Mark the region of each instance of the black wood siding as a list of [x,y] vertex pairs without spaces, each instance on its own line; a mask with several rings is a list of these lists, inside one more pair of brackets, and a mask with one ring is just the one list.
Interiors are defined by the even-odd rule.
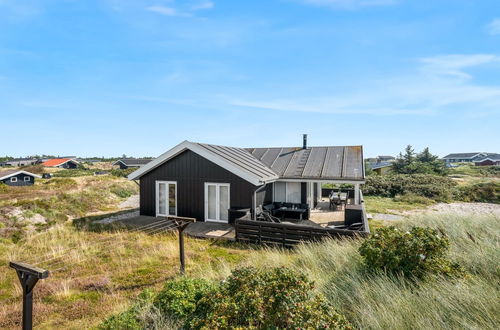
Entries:
[[[17,182],[11,182],[11,177],[1,180],[3,182],[7,185],[12,186],[24,186],[33,185],[35,181],[35,177],[21,173],[12,177],[17,177]],[[25,182],[23,178],[27,177],[31,180]]]
[[199,221],[204,221],[204,186],[205,182],[223,183],[230,183],[230,207],[252,208],[253,194],[257,187],[228,171],[206,159],[191,151],[187,150],[155,169],[140,178],[140,211],[141,215],[155,216],[156,211],[155,200],[155,183],[157,180],[166,181],[177,181],[177,212],[179,216],[191,217],[195,218]]

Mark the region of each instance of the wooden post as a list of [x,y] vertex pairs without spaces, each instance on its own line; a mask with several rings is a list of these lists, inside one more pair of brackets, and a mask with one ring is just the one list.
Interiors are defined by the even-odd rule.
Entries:
[[22,329],[25,330],[30,330],[33,328],[32,324],[33,318],[32,314],[33,310],[33,289],[40,278],[41,279],[46,279],[49,275],[49,271],[35,267],[25,263],[19,262],[10,262],[9,266],[15,269],[17,273],[19,279],[23,290],[23,306]]
[[175,223],[178,231],[179,247],[180,270],[180,274],[185,274],[185,259],[184,238],[184,232],[185,228],[191,223],[196,221],[195,220],[194,218],[172,217],[171,217]]
[[181,274],[185,275],[185,262],[184,243],[184,236],[183,229],[180,228],[182,227],[178,227],[179,240],[179,244],[180,264],[180,270]]
[[360,203],[360,186],[359,184],[355,184],[354,189],[355,196],[354,197],[354,204],[359,205]]

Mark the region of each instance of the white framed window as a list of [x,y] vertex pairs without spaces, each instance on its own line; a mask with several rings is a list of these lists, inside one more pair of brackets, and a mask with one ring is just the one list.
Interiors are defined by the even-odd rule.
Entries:
[[25,176],[24,178],[24,182],[29,182],[30,181],[30,177],[29,176]]
[[301,182],[274,182],[274,202],[301,203]]
[[10,180],[10,182],[17,182],[18,180],[18,178],[16,177],[11,177]]
[[211,183],[205,182],[205,220],[208,221],[228,223],[228,210],[230,207],[230,184],[226,183]]
[[177,215],[177,183],[174,181],[156,181],[156,216],[173,216]]

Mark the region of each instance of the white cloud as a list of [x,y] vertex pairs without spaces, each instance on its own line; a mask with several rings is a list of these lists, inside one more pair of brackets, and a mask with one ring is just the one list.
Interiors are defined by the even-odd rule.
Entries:
[[306,97],[280,97],[265,99],[234,98],[227,101],[232,105],[247,108],[283,111],[341,114],[398,115],[432,115],[451,111],[455,113],[462,112],[468,116],[479,111],[484,114],[498,113],[500,106],[500,85],[488,85],[473,83],[472,76],[464,71],[467,68],[497,63],[500,57],[495,55],[484,54],[474,55],[448,55],[424,58],[419,60],[420,64],[412,74],[379,80],[373,80],[365,87],[360,87],[347,93],[328,93],[328,96]]
[[325,7],[340,9],[354,9],[362,7],[394,5],[394,4],[398,3],[398,0],[300,0],[302,3],[310,5]]
[[154,12],[162,15],[171,16],[181,16],[181,15],[175,8],[157,5],[155,6],[151,6],[146,8],[146,10]]
[[199,3],[198,3],[191,6],[192,10],[200,10],[211,9],[214,7],[214,3],[211,1],[204,1]]
[[487,26],[488,32],[492,35],[500,35],[500,18],[496,18]]
[[423,64],[421,69],[422,71],[432,75],[445,75],[454,76],[460,78],[471,78],[471,76],[463,70],[467,68],[496,62],[500,62],[500,57],[492,54],[476,54],[472,55],[446,55],[420,59]]

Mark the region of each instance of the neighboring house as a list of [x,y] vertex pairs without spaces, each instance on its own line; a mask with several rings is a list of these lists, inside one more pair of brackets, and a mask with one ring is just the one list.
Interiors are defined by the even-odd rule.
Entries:
[[485,157],[489,155],[489,153],[483,152],[474,152],[470,153],[455,153],[449,154],[446,156],[442,158],[446,163],[451,163],[470,162],[474,162],[479,159]]
[[78,164],[79,163],[75,160],[70,158],[58,158],[54,159],[50,159],[42,163],[43,166],[50,167],[55,167],[59,168],[72,169],[77,168]]
[[118,165],[120,169],[137,168],[141,167],[147,164],[153,160],[151,159],[142,159],[128,158],[124,158],[118,160],[111,165]]
[[140,214],[150,216],[163,216],[174,215],[195,218],[200,221],[228,222],[229,214],[228,209],[250,209],[255,219],[255,209],[267,203],[275,202],[298,203],[312,205],[321,198],[321,187],[322,183],[353,184],[355,188],[354,204],[361,204],[360,187],[365,181],[362,146],[307,147],[305,138],[303,147],[263,148],[241,148],[213,145],[184,141],[129,175],[129,180],[140,180]]
[[26,171],[20,170],[8,170],[0,172],[0,181],[10,186],[24,186],[33,185],[35,181],[35,178],[41,178],[41,176]]
[[500,154],[492,153],[488,153],[487,155],[480,158],[478,158],[474,160],[474,164],[477,166],[487,166],[500,165]]
[[9,166],[16,167],[29,166],[34,165],[40,162],[40,160],[36,158],[16,158],[18,159],[13,159],[6,161],[0,163],[0,166],[6,167]]
[[392,162],[380,162],[376,163],[369,163],[368,166],[376,173],[380,175],[382,174],[386,174],[391,168],[393,164]]
[[396,158],[392,156],[382,155],[378,156],[377,157],[377,162],[390,162],[395,161]]

